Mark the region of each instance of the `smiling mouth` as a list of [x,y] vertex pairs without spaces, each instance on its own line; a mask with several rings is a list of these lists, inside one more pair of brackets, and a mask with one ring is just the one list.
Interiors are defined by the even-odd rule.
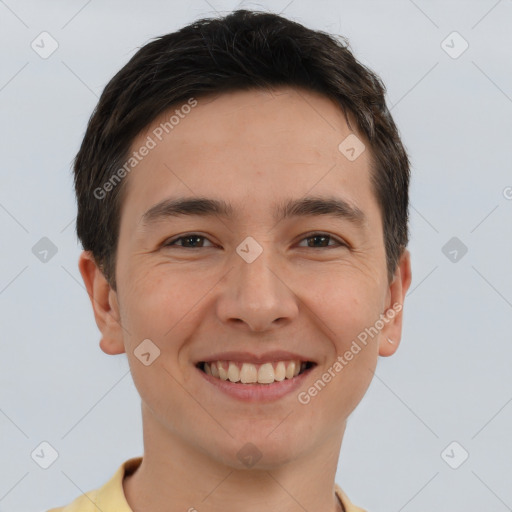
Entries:
[[229,381],[233,383],[246,384],[270,384],[292,379],[314,367],[316,363],[310,361],[290,360],[284,361],[277,361],[258,364],[230,361],[218,361],[200,362],[195,366],[208,375],[223,381]]

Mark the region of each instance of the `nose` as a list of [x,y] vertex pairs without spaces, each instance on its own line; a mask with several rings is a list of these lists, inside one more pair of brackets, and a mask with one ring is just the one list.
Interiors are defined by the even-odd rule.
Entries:
[[288,324],[296,318],[299,310],[298,302],[282,264],[278,265],[276,258],[272,258],[271,249],[265,248],[261,254],[253,261],[249,263],[235,253],[233,259],[234,268],[228,273],[224,282],[222,292],[218,295],[217,313],[220,320],[224,323],[229,323],[240,328],[256,332],[271,330]]

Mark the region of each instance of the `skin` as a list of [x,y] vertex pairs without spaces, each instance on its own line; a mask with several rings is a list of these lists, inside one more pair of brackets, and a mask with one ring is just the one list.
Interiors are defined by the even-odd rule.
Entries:
[[[299,404],[296,392],[268,404],[245,403],[222,393],[200,376],[194,365],[198,358],[220,351],[234,350],[260,352],[279,349],[305,354],[318,363],[300,390],[306,390],[349,348],[353,340],[395,304],[402,304],[411,281],[410,254],[405,250],[390,284],[387,274],[381,213],[370,185],[370,144],[360,135],[367,149],[352,163],[337,148],[351,132],[340,109],[332,101],[316,93],[285,87],[267,91],[242,91],[198,99],[198,105],[129,173],[122,211],[116,265],[117,292],[110,287],[88,251],[81,254],[79,265],[101,334],[100,348],[107,354],[127,354],[134,382],[141,396],[145,451],[141,467],[123,482],[126,499],[133,510],[221,512],[275,510],[287,512],[319,510],[333,512],[342,509],[334,494],[334,482],[346,421],[367,390],[379,357],[394,354],[401,339],[403,309],[307,404]],[[341,197],[363,210],[367,221],[361,228],[343,219],[326,216],[290,218],[276,224],[271,216],[275,202],[308,195]],[[163,199],[178,196],[219,198],[232,203],[237,214],[231,219],[194,217],[168,218],[146,227],[140,220],[144,212]],[[133,353],[143,339],[150,339],[162,351],[152,364],[145,367]],[[235,250],[248,235],[254,238],[264,250],[256,260],[247,264]],[[243,466],[236,454],[248,442],[255,444],[263,456],[251,469]],[[191,248],[177,246],[163,247],[162,242],[191,232],[207,237]],[[138,149],[161,121],[169,118],[168,113],[151,124],[132,144]],[[331,234],[328,247],[307,237],[313,232]],[[349,246],[336,246],[336,238]]]

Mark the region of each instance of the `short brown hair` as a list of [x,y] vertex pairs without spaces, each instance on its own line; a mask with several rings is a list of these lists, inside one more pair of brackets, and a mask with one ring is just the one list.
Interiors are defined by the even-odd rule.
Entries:
[[370,143],[372,158],[371,178],[373,190],[382,213],[388,277],[391,282],[399,259],[408,242],[408,193],[410,173],[408,157],[385,101],[385,86],[377,75],[355,59],[345,38],[309,29],[298,23],[272,13],[237,10],[224,17],[201,19],[175,32],[156,38],[141,48],[107,84],[89,121],[85,135],[74,163],[75,185],[78,205],[77,234],[85,250],[91,251],[96,262],[113,288],[116,289],[115,263],[125,179],[100,197],[96,191],[115,176],[127,159],[131,145],[136,136],[156,118],[173,106],[212,93],[277,86],[294,86],[320,93],[336,102],[341,108],[350,127],[347,111],[354,117],[358,129]]

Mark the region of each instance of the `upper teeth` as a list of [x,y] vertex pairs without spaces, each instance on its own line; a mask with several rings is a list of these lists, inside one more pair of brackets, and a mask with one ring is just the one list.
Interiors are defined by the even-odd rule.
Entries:
[[298,360],[289,361],[269,362],[258,365],[250,363],[239,363],[231,361],[219,361],[204,363],[204,372],[214,377],[233,382],[267,384],[286,379],[290,379],[299,374],[300,370],[305,368],[306,363],[302,363]]

